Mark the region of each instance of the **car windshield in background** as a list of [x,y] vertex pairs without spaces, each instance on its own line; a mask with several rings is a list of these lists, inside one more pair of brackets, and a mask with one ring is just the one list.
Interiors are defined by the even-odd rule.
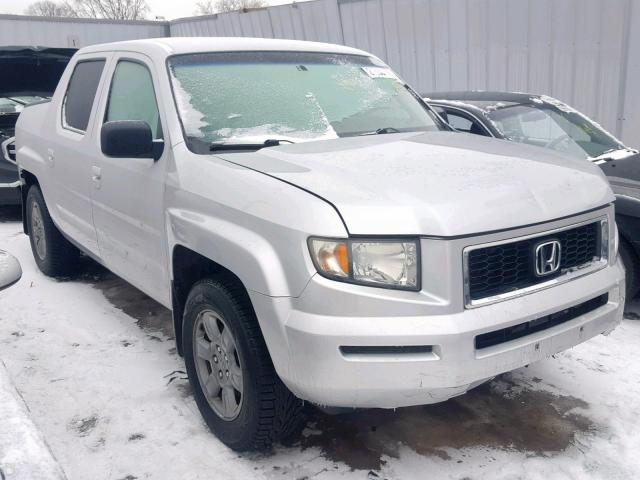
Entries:
[[567,108],[558,108],[543,103],[527,105],[519,104],[501,108],[491,111],[487,114],[504,136],[510,140],[548,148],[580,158],[598,157],[608,152],[624,148],[619,142],[581,114]]
[[170,58],[169,65],[175,98],[190,149],[200,153],[208,152],[210,144],[216,142],[245,143],[260,143],[270,139],[294,142],[310,141],[374,133],[440,130],[439,124],[432,114],[387,67],[375,64],[371,58],[363,56],[297,52],[233,52],[182,55]]
[[11,97],[0,97],[0,114],[13,113],[19,113],[23,110],[24,106],[28,105],[35,102],[40,101],[44,99],[44,97],[36,96],[13,96]]

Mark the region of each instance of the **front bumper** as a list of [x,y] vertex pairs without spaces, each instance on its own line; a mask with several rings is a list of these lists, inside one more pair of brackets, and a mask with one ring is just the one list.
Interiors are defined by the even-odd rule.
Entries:
[[[275,298],[250,293],[278,374],[291,391],[301,398],[320,405],[334,407],[391,408],[439,402],[461,394],[496,375],[524,366],[576,345],[616,327],[622,318],[624,305],[624,271],[616,260],[604,269],[551,288],[491,305],[441,315],[421,314],[423,307],[402,292],[394,297],[392,308],[402,313],[392,316],[371,314],[389,310],[389,300],[383,298],[387,293],[369,293],[367,298],[360,295],[363,287],[346,286],[315,275],[300,298]],[[520,338],[479,350],[475,349],[475,337],[480,334],[530,321],[581,303],[608,293],[608,303],[562,324]],[[345,355],[340,348],[346,346],[432,346],[431,352],[421,352]]]

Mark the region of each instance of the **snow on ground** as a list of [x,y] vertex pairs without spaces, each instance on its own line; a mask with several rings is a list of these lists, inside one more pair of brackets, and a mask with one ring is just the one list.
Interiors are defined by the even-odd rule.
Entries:
[[28,410],[22,398],[16,390],[7,373],[3,363],[0,359],[0,478],[35,480],[65,480],[63,472],[51,453],[39,430],[33,423]]
[[[70,480],[201,479],[432,479],[640,479],[640,362],[637,356],[640,345],[640,320],[628,319],[609,337],[601,336],[548,360],[508,374],[444,404],[388,411],[368,411],[337,417],[314,413],[301,441],[289,447],[279,446],[269,454],[240,455],[224,447],[206,428],[191,396],[182,360],[174,350],[169,313],[146,296],[89,261],[86,266],[88,273],[76,280],[59,282],[46,278],[37,270],[17,217],[5,213],[0,228],[0,247],[14,253],[21,261],[25,276],[15,287],[0,293],[0,357],[54,454]],[[629,310],[640,312],[640,302]],[[0,418],[0,428],[6,428],[5,419]]]

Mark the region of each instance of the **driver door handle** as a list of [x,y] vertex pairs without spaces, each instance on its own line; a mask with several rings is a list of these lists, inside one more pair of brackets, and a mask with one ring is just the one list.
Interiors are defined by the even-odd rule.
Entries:
[[93,181],[96,188],[99,189],[101,185],[101,168],[97,166],[93,166],[92,169],[92,181]]

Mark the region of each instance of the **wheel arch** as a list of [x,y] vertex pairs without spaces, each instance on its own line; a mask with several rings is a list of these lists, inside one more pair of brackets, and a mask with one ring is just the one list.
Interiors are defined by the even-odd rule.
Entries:
[[27,170],[21,169],[20,173],[21,181],[21,207],[23,228],[23,232],[28,235],[29,234],[29,230],[27,222],[26,207],[26,200],[29,189],[34,185],[39,186],[39,182],[36,176]]
[[237,275],[227,268],[190,248],[177,243],[173,248],[171,255],[171,268],[172,278],[171,285],[172,311],[177,351],[182,357],[183,353],[183,317],[185,304],[191,288],[199,281],[212,276],[223,277],[225,281],[241,288],[248,295],[246,287]]
[[620,202],[618,198],[615,203],[616,213],[615,217],[620,238],[628,243],[634,253],[640,258],[640,209],[628,210],[629,202]]

